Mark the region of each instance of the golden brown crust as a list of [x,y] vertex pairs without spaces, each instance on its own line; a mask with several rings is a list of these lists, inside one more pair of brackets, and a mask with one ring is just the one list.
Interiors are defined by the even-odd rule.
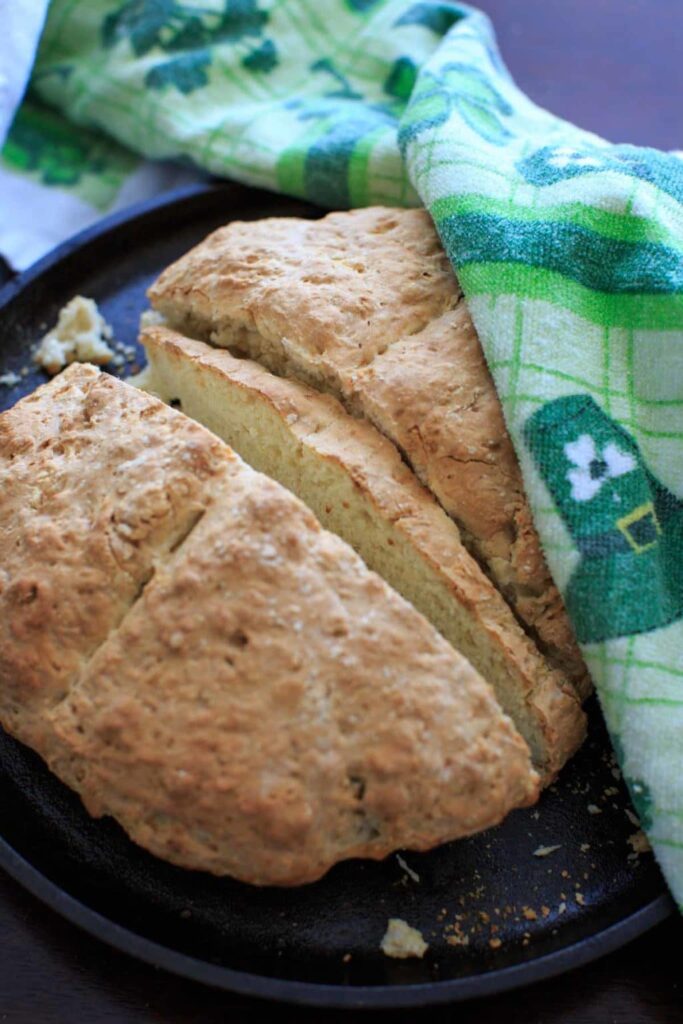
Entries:
[[0,417],[0,554],[0,659],[5,717],[22,716],[26,728],[35,714],[35,729],[42,731],[41,713],[62,698],[71,680],[112,629],[116,627],[153,571],[157,561],[187,533],[204,504],[202,494],[225,463],[223,448],[197,425],[189,423],[181,429],[171,410],[158,406],[149,422],[149,400],[131,388],[123,389],[91,366],[74,365]]
[[[0,722],[20,739],[34,747],[97,815],[112,813],[139,844],[176,863],[263,884],[298,884],[316,879],[339,859],[356,856],[382,857],[399,846],[422,849],[495,823],[512,807],[534,800],[539,782],[529,765],[528,750],[481,678],[413,609],[367,568],[346,544],[322,530],[308,510],[283,488],[250,469],[208,431],[150,397],[88,367],[74,367],[0,417],[0,565]],[[45,636],[21,603],[26,595],[45,620]]]
[[[242,351],[280,374],[289,374],[341,398],[354,414],[367,417],[399,447],[462,530],[463,537],[551,662],[566,673],[582,698],[590,691],[590,681],[559,594],[547,569],[524,492],[519,467],[503,419],[501,407],[458,285],[426,211],[374,208],[332,214],[313,222],[290,218],[231,224],[215,232],[162,274],[149,293],[153,304],[179,331]],[[462,457],[470,446],[475,448],[474,460]]]
[[[306,501],[324,525],[355,546],[367,564],[382,575],[438,627],[493,685],[500,701],[527,740],[548,782],[584,738],[585,721],[574,694],[559,672],[552,671],[515,620],[504,600],[462,545],[457,527],[404,463],[395,447],[367,421],[353,419],[335,399],[292,380],[275,377],[261,366],[162,327],[152,327],[141,334],[150,365],[149,386],[167,398],[179,398],[183,410],[218,434],[258,469],[281,481]],[[333,477],[319,472],[326,463],[339,469],[348,486]],[[434,588],[442,595],[435,603]]]
[[[216,328],[229,333],[230,344],[266,361],[274,345],[274,357],[325,390],[342,389],[346,373],[367,363],[394,342],[425,327],[432,319],[456,304],[461,293],[426,211],[373,208],[330,214],[320,221],[275,218],[246,223],[236,222],[218,230],[161,275],[148,292],[154,306],[187,333],[211,334]],[[258,354],[259,339],[266,343]]]
[[560,595],[549,574],[525,494],[520,468],[503,418],[502,409],[470,316],[462,303],[456,309],[434,320],[423,332],[401,339],[355,375],[348,401],[399,445],[416,472],[461,527],[464,541],[483,565],[487,566],[494,581],[554,665],[561,666],[584,699],[590,691],[591,684]]

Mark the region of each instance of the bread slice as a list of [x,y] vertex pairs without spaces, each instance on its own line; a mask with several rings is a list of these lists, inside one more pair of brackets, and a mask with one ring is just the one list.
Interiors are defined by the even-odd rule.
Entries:
[[519,465],[505,425],[501,405],[487,367],[480,344],[466,306],[461,302],[455,309],[433,320],[422,332],[404,337],[356,373],[347,398],[348,404],[396,442],[420,478],[459,525],[466,546],[486,569],[518,618],[550,662],[567,675],[583,701],[593,689],[561,597],[548,572],[525,492]]
[[525,743],[500,710],[490,688],[421,615],[377,577],[343,541],[324,531],[304,505],[278,484],[257,473],[205,429],[148,395],[91,367],[74,366],[0,417],[0,723],[18,738],[34,747],[95,815],[112,814],[139,844],[174,863],[256,883],[289,885],[312,881],[341,859],[359,856],[380,858],[398,847],[422,849],[494,824],[511,808],[534,800],[538,785]]
[[133,388],[116,386],[93,366],[74,365],[0,417],[0,674],[3,724],[13,732],[18,722],[25,741],[38,748],[51,742],[44,715],[65,696],[98,647],[121,622],[163,560],[180,544],[204,512],[215,479],[225,473],[223,451],[204,429],[141,397]]
[[548,782],[584,738],[584,716],[573,691],[559,672],[552,670],[517,623],[501,596],[464,548],[455,525],[402,461],[395,447],[367,421],[353,419],[335,399],[292,380],[276,377],[259,365],[160,327],[146,329],[141,336],[150,363],[145,385],[166,400],[179,400],[183,411],[223,438],[251,465],[281,482],[305,502],[324,525],[352,545],[365,561],[431,621],[455,648],[461,651],[493,686],[500,702],[530,746],[536,765]]
[[246,354],[281,375],[294,377],[339,397],[354,415],[367,418],[397,445],[410,465],[461,529],[463,541],[498,586],[519,620],[554,666],[565,672],[582,698],[590,692],[590,680],[558,592],[549,573],[531,517],[516,456],[504,424],[501,407],[459,287],[428,214],[423,210],[396,210],[379,207],[331,214],[316,222],[287,218],[232,224],[218,230],[164,272],[148,292],[153,305],[179,331]]

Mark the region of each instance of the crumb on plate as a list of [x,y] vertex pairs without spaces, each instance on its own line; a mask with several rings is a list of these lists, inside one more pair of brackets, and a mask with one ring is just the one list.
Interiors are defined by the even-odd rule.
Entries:
[[100,365],[110,363],[116,354],[108,344],[112,337],[112,329],[105,321],[93,299],[77,295],[61,309],[56,325],[44,335],[33,355],[34,361],[52,376],[58,373],[68,364],[75,362],[88,362]]
[[397,853],[396,855],[397,859],[399,865],[402,869],[414,882],[418,883],[420,882],[420,878],[419,874],[412,869],[401,855]]
[[533,852],[533,856],[538,857],[544,857],[548,856],[561,848],[561,844],[555,844],[557,845],[544,846],[540,846]]
[[651,846],[645,832],[641,830],[628,837],[627,841],[631,846],[634,853],[638,854],[651,852]]
[[379,947],[387,957],[402,959],[413,957],[422,958],[429,947],[425,941],[420,931],[412,927],[404,920],[400,918],[391,918],[388,922],[388,927]]

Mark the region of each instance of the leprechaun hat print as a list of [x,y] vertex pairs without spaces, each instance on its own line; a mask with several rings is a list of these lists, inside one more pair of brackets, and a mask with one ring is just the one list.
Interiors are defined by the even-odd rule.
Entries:
[[582,558],[570,579],[565,599],[579,642],[588,643],[649,631],[666,625],[683,616],[683,501],[662,485],[645,466],[637,443],[623,427],[612,420],[588,394],[565,396],[545,404],[528,419],[524,428],[524,438]]

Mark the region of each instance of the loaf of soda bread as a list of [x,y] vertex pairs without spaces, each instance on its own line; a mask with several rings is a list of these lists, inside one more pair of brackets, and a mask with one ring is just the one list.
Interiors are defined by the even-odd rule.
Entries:
[[460,542],[458,529],[401,459],[397,449],[367,421],[353,419],[336,399],[290,379],[278,378],[259,365],[161,327],[151,327],[140,335],[149,360],[144,385],[166,401],[179,402],[183,411],[222,438],[252,466],[285,485],[311,508],[322,524],[353,546],[365,562],[427,617],[493,686],[500,703],[528,743],[537,768],[548,782],[583,740],[585,719],[574,692],[560,672],[551,668],[518,624],[501,596]]
[[94,815],[112,815],[144,848],[177,864],[261,884],[290,885],[313,881],[337,861],[351,857],[380,858],[398,848],[423,849],[495,824],[512,808],[534,801],[539,786],[526,745],[480,676],[419,613],[367,567],[345,542],[322,529],[310,511],[283,487],[251,469],[221,441],[181,413],[90,366],[74,365],[0,417],[0,724],[37,751]]
[[581,699],[590,691],[590,682],[559,593],[550,576],[530,514],[515,453],[505,427],[501,407],[459,287],[428,214],[423,210],[397,210],[378,207],[331,214],[316,221],[288,218],[232,223],[218,230],[165,271],[148,292],[153,305],[177,331],[247,354],[280,375],[292,376],[339,397],[354,415],[368,419],[396,444],[413,469],[460,528],[463,541],[501,591],[516,616],[549,661],[570,679]]

